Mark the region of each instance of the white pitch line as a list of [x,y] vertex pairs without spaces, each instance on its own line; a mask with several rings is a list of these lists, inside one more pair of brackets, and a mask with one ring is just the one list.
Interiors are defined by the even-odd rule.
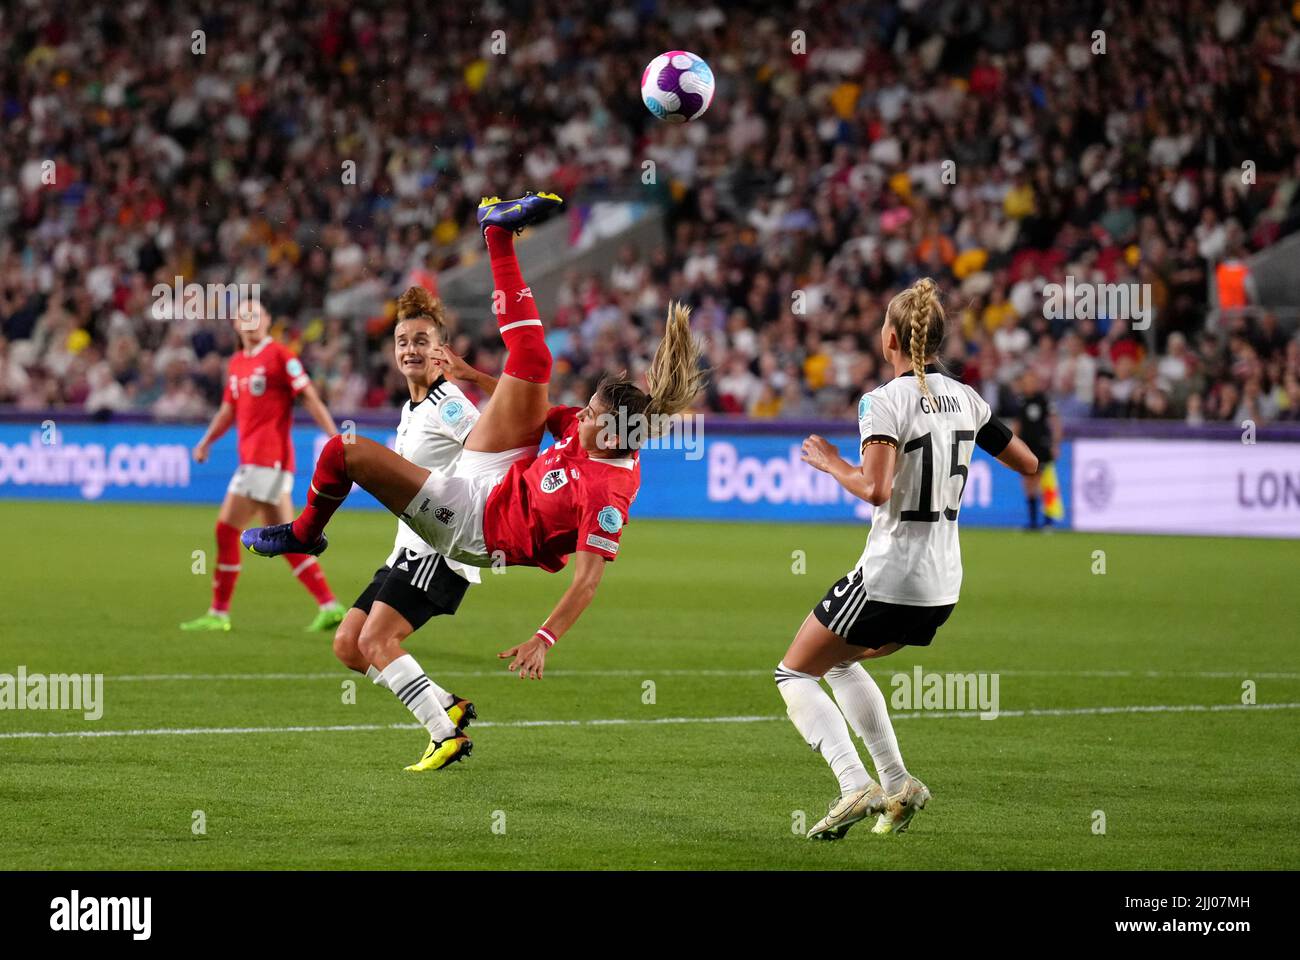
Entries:
[[[127,730],[45,731],[0,732],[0,740],[28,739],[224,735],[344,732],[423,729],[421,724],[401,723],[301,726],[259,727],[161,728]],[[1143,713],[1206,713],[1300,709],[1300,702],[1271,704],[1155,705],[1107,706],[1073,708],[1035,708],[999,711],[997,717],[1056,717]],[[645,719],[616,718],[581,720],[475,721],[473,728],[510,728],[711,724],[734,724],[781,721],[788,718],[778,715],[745,715],[714,717],[676,717]],[[979,711],[917,711],[890,715],[893,720],[926,719],[967,719],[981,717]]]
[[[1085,716],[1138,713],[1163,713],[1230,712],[1260,710],[1283,710],[1300,709],[1300,702],[1248,704],[1237,703],[1204,705],[1188,704],[1166,705],[1135,705],[1068,708],[1030,708],[1022,710],[998,710],[996,717],[1044,717]],[[892,719],[917,719],[974,718],[983,716],[981,711],[915,711],[910,713],[890,715]]]
[[[1300,672],[1105,670],[1045,670],[1027,669],[989,670],[953,669],[945,672],[956,674],[977,672],[1005,676],[1094,678],[1185,679],[1300,679]],[[105,681],[128,682],[190,682],[342,680],[361,676],[341,669],[333,672],[275,673],[149,674],[107,676]],[[624,669],[602,670],[553,670],[546,672],[549,677],[643,677],[658,676],[709,677],[770,677],[773,671],[764,669],[647,669],[640,670]],[[515,679],[516,675],[503,669],[474,671],[438,670],[436,676],[452,678],[496,678]],[[868,671],[881,677],[899,673],[910,676],[910,669],[889,670],[879,668]]]
[[[181,728],[162,728],[127,730],[90,731],[29,731],[0,733],[0,739],[93,738],[104,737],[225,735],[342,732],[423,729],[421,724],[413,723],[388,724],[321,725],[317,726]],[[774,716],[737,716],[733,717],[677,717],[648,719],[538,720],[512,721],[475,721],[473,729],[494,727],[517,728],[569,726],[655,725],[672,724],[765,722],[786,718]]]

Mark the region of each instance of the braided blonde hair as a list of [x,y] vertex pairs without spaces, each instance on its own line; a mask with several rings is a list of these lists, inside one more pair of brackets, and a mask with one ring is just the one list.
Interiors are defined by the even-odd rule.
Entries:
[[912,369],[922,393],[928,398],[933,399],[925,378],[926,358],[937,353],[944,337],[946,318],[938,297],[936,284],[932,278],[923,277],[893,297],[887,307],[886,319],[893,327],[903,351],[909,355]]

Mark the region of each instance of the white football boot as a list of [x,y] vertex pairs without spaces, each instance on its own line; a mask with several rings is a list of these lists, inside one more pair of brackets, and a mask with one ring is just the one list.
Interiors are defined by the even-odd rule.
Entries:
[[931,793],[924,783],[910,775],[904,788],[887,799],[885,807],[871,831],[875,834],[905,833],[916,813],[924,808],[931,797]]
[[874,814],[881,813],[886,809],[887,799],[883,790],[878,783],[872,781],[865,787],[851,794],[841,797],[830,806],[828,814],[808,831],[807,839],[825,840],[829,841],[841,839],[852,825]]

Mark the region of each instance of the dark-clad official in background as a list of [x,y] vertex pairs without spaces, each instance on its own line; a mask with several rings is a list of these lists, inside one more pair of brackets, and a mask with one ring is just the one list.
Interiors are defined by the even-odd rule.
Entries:
[[1038,459],[1040,467],[1035,474],[1022,476],[1022,481],[1027,501],[1028,519],[1027,529],[1034,530],[1053,525],[1051,519],[1042,514],[1042,474],[1045,467],[1057,459],[1061,434],[1061,424],[1053,403],[1036,372],[1030,368],[1024,372],[1019,381],[1019,395],[1014,416],[1014,433],[1021,438]]

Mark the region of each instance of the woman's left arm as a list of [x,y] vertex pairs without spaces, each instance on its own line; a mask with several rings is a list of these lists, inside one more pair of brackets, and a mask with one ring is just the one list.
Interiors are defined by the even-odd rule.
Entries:
[[576,554],[572,581],[549,617],[532,638],[498,654],[499,659],[514,657],[507,669],[513,671],[518,670],[520,678],[542,679],[545,656],[551,645],[573,626],[595,596],[607,561],[596,553],[580,551]]

